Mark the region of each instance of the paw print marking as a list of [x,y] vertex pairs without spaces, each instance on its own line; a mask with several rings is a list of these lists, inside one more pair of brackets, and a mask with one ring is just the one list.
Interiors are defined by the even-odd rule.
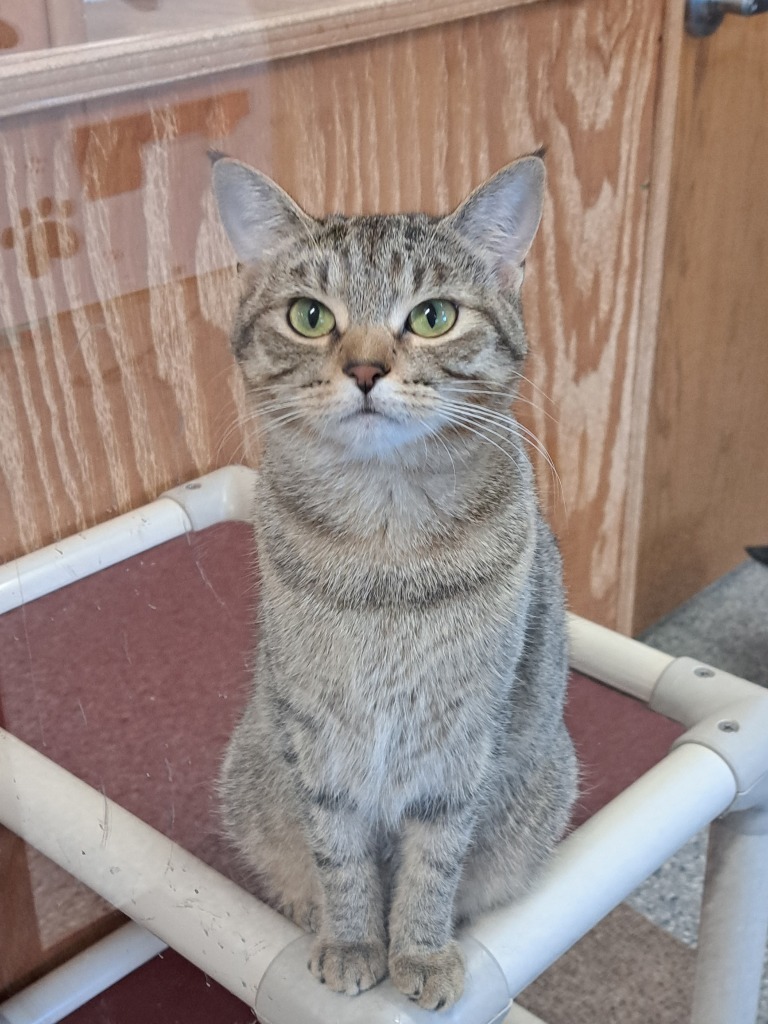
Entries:
[[0,19],[0,49],[13,49],[20,43],[20,37],[18,32],[14,26],[5,20]]
[[0,235],[0,245],[6,249],[23,249],[27,272],[30,277],[37,278],[48,272],[53,259],[64,259],[72,256],[80,249],[80,238],[72,226],[67,223],[75,208],[71,200],[56,201],[50,197],[43,197],[34,208],[24,207],[19,213],[19,226],[5,228]]

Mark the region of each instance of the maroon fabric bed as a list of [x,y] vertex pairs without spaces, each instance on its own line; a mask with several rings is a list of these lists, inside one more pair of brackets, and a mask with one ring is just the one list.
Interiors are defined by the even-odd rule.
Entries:
[[[224,746],[245,699],[249,682],[249,634],[256,581],[249,528],[229,524],[154,549],[0,618],[0,706],[5,727],[209,863],[228,873],[229,857],[218,833],[213,785]],[[582,764],[582,795],[573,820],[577,826],[661,758],[681,729],[634,701],[574,673],[569,692],[568,721]],[[69,1024],[238,1024],[253,1020],[249,1009],[175,954],[167,952],[66,1019]]]

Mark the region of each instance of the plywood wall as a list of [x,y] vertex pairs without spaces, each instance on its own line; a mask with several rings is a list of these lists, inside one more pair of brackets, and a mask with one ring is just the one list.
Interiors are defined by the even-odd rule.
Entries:
[[768,544],[768,291],[765,287],[768,241],[768,18],[727,18],[716,34],[706,39],[686,39],[682,55],[673,176],[656,365],[651,400],[635,623],[640,631],[745,559],[744,546]]
[[545,502],[562,536],[574,608],[611,625],[615,620],[627,487],[633,469],[627,459],[638,348],[638,320],[662,3],[579,1],[545,3],[282,62],[192,85],[5,122],[0,140],[0,508],[0,555],[9,558],[156,496],[162,489],[228,461],[253,459],[253,447],[235,424],[243,396],[225,343],[232,299],[231,256],[215,219],[208,188],[207,146],[220,147],[270,172],[311,211],[448,210],[489,173],[521,153],[546,145],[550,184],[543,225],[529,267],[525,296],[534,353],[528,370],[534,383],[523,412],[558,468],[560,484],[539,460]]

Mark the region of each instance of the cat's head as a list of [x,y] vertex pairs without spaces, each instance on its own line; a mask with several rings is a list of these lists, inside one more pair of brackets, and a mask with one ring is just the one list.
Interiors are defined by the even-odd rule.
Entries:
[[217,155],[212,173],[221,219],[241,264],[242,291],[232,343],[244,375],[250,402],[270,434],[322,441],[356,459],[385,458],[431,436],[477,429],[484,410],[507,408],[514,393],[526,347],[519,297],[524,261],[540,221],[545,171],[539,157],[526,157],[505,167],[444,218],[417,214],[312,218],[267,176],[237,161]]

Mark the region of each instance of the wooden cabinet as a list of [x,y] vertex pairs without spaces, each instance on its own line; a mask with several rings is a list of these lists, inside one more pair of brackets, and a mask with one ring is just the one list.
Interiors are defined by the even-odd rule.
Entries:
[[[447,211],[488,174],[520,154],[546,147],[549,182],[543,224],[530,258],[524,294],[532,351],[520,415],[549,451],[560,479],[536,456],[544,503],[562,541],[572,609],[610,626],[628,629],[633,621],[643,493],[643,465],[659,303],[682,19],[679,0],[456,0],[335,4],[331,15],[305,0],[243,24],[27,55],[10,52],[0,60],[0,553],[8,559],[151,499],[164,489],[227,462],[257,460],[252,442],[239,425],[244,395],[226,341],[234,298],[233,258],[217,222],[209,190],[208,147],[221,149],[266,170],[312,212]],[[16,980],[32,968],[41,969],[50,950],[30,934],[27,963],[16,965]],[[0,854],[21,862],[10,838]]]
[[654,378],[649,407],[642,524],[635,595],[635,628],[639,631],[744,560],[744,546],[768,544],[768,241],[768,17],[727,18],[715,35],[705,39],[685,38],[681,58],[674,156]]

